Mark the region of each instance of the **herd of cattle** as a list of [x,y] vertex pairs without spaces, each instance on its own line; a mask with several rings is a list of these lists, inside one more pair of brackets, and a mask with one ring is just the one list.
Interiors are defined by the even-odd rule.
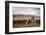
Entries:
[[40,19],[38,20],[39,19],[34,20],[36,19],[24,19],[20,20],[13,20],[13,23],[16,24],[22,24],[23,22],[23,24],[34,23],[32,22],[40,24]]
[[31,23],[30,19],[29,21],[25,20],[14,20],[16,21],[13,21],[13,23],[20,24],[24,23],[23,24]]

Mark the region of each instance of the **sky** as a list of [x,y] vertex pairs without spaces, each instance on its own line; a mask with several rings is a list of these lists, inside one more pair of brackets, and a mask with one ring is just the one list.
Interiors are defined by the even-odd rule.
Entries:
[[30,7],[13,7],[13,14],[16,15],[21,14],[28,15],[39,16],[40,16],[40,8],[36,8]]

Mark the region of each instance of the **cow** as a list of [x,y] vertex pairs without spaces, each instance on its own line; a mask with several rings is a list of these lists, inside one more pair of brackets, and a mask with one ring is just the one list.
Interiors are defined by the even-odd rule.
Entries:
[[15,24],[19,24],[26,23],[28,21],[26,20],[13,20],[14,25]]
[[13,20],[13,23],[16,24],[23,24],[21,23],[26,24],[27,24],[32,22],[32,18],[27,18],[29,19],[25,19],[17,20]]

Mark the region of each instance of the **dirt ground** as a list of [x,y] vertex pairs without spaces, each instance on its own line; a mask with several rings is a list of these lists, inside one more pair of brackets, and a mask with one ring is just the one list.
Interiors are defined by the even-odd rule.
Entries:
[[40,24],[36,23],[30,23],[32,24],[28,23],[30,24],[17,24],[19,25],[14,24],[14,28],[18,28],[25,27],[40,27]]

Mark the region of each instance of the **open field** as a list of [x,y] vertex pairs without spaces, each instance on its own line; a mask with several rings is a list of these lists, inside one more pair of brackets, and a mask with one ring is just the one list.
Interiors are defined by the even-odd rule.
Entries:
[[[29,27],[40,27],[40,19],[36,19],[35,20],[36,16],[24,15],[14,15],[13,18],[13,28],[18,28]],[[39,18],[38,16],[37,18]]]
[[29,27],[40,27],[40,24],[35,23],[31,24],[30,23],[28,24],[14,24],[14,28],[18,28]]

